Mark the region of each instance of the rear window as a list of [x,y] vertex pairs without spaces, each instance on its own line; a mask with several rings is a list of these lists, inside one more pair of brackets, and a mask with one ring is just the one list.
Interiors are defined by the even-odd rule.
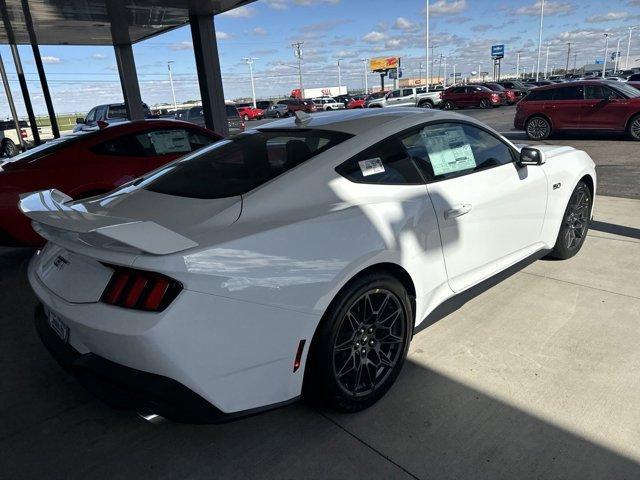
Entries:
[[541,101],[552,100],[552,95],[553,89],[547,89],[543,90],[534,90],[530,91],[528,95],[525,98],[526,101]]
[[210,148],[198,155],[173,164],[150,179],[145,188],[153,192],[184,197],[210,199],[230,197],[244,194],[342,142],[352,136],[346,133],[317,130],[297,130],[266,130],[241,134],[229,140],[220,141]]

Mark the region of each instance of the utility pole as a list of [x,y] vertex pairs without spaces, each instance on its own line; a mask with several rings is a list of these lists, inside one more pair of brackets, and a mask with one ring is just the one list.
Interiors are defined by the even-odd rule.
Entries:
[[520,56],[521,52],[519,50],[517,53],[516,76],[516,78],[519,79],[520,77]]
[[575,53],[574,54],[574,63],[572,73],[575,74],[576,72],[577,56],[579,54]]
[[299,80],[299,86],[301,98],[305,97],[304,96],[303,88],[302,71],[302,47],[304,44],[304,42],[296,42],[292,44],[295,55],[298,60]]
[[338,58],[337,60],[338,78],[338,86],[340,90],[340,88],[342,84],[341,77],[341,67],[340,62],[344,59]]
[[441,76],[442,67],[443,59],[443,55],[444,54],[440,53],[439,58],[438,78],[439,83],[440,82],[442,77]]
[[446,88],[447,86],[447,59],[445,55],[443,58],[444,62],[443,79],[443,87]]
[[173,61],[169,61],[167,62],[170,85],[172,93],[173,102],[174,106],[174,110],[177,111],[177,106],[176,97],[175,93],[173,80],[172,75],[172,69],[171,65],[175,62]]
[[571,50],[571,42],[568,42],[567,44],[568,48],[567,52],[566,63],[565,74],[567,74],[569,69],[569,62]]
[[549,52],[549,44],[548,42],[546,52],[546,56],[544,72],[544,78],[547,78],[548,76],[548,70]]
[[625,69],[628,69],[629,65],[629,61],[630,47],[631,43],[632,31],[636,28],[640,27],[640,25],[635,25],[637,26],[628,27],[629,32],[628,41],[628,42],[625,65]]
[[426,90],[428,93],[429,89],[429,33],[429,0],[426,0],[425,12],[426,18],[426,46],[425,50],[426,54],[425,72],[426,82],[427,83]]
[[605,78],[606,73],[606,69],[608,50],[608,46],[609,38],[611,34],[607,33],[604,33],[605,41],[605,49],[603,62],[602,77],[603,78]]
[[481,68],[481,64],[478,64],[478,75],[479,81],[482,81]]
[[[253,70],[252,66],[255,60],[258,60],[258,58],[250,57],[246,57],[242,59],[248,64],[249,68],[250,76],[252,92],[253,104],[253,108],[257,108],[256,99],[255,88],[254,81]],[[302,96],[302,91],[301,94]]]
[[456,65],[454,62],[453,67],[453,85],[456,85]]
[[538,53],[537,60],[536,81],[540,80],[539,79],[540,61],[542,45],[543,25],[544,12],[544,8],[545,0],[541,0],[540,26],[539,29],[539,38]]
[[[430,44],[431,52],[431,66],[430,73],[431,77],[433,77],[435,69],[434,68],[434,59],[435,61],[434,52],[434,48],[438,45],[436,45],[432,43]],[[427,75],[426,81],[428,86],[430,83],[431,78]]]

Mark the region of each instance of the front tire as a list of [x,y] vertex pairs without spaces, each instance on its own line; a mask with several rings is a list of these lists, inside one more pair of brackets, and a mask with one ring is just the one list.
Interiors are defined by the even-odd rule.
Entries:
[[640,141],[640,115],[636,115],[636,116],[632,118],[629,122],[628,133],[631,139],[636,141]]
[[431,109],[433,108],[433,104],[429,101],[424,101],[417,106],[420,108]]
[[14,142],[10,139],[5,139],[2,144],[2,148],[0,149],[0,153],[8,157],[12,157],[18,154],[19,152],[18,148],[17,147]]
[[243,120],[246,122],[248,122],[250,119],[248,115],[246,113],[243,117]]
[[446,100],[443,105],[443,109],[448,110],[453,110],[456,108],[454,103],[450,100]]
[[275,117],[277,118],[281,118],[281,116],[280,112],[276,112]]
[[545,140],[549,138],[552,132],[552,128],[550,122],[546,118],[539,116],[535,116],[527,120],[525,127],[526,133],[529,139],[534,140]]
[[323,317],[310,350],[305,389],[308,398],[340,411],[355,412],[365,409],[377,402],[390,388],[398,376],[406,358],[413,327],[413,317],[411,303],[404,287],[396,278],[385,273],[378,272],[364,275],[346,286],[336,297]]
[[587,185],[584,181],[580,181],[573,192],[564,213],[560,230],[555,244],[553,250],[547,255],[551,258],[564,260],[572,257],[578,253],[582,247],[587,235],[588,231],[593,200],[591,193]]

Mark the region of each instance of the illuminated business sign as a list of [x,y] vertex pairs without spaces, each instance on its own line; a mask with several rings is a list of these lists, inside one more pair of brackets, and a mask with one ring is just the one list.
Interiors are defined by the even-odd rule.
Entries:
[[391,69],[395,69],[399,68],[400,64],[400,57],[378,57],[370,59],[370,70],[373,72],[383,72]]
[[505,47],[504,44],[500,44],[502,45],[493,45],[491,48],[491,55],[493,59],[500,59],[504,58]]

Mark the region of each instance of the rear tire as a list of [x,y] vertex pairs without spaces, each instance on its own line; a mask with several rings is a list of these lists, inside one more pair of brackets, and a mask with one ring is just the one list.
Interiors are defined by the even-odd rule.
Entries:
[[448,110],[454,110],[456,107],[454,103],[450,100],[446,100],[443,105],[443,109]]
[[525,127],[526,133],[529,139],[534,140],[545,140],[549,138],[552,132],[552,128],[550,122],[545,118],[541,116],[534,116],[527,120]]
[[640,115],[636,115],[636,116],[632,118],[629,122],[628,133],[631,139],[636,141],[640,141]]
[[243,117],[243,120],[246,122],[248,122],[250,119],[248,115],[246,113]]
[[275,117],[277,118],[281,118],[281,116],[280,112],[276,112]]
[[555,244],[553,250],[549,253],[548,257],[562,260],[571,258],[580,251],[588,233],[591,211],[593,201],[591,193],[587,185],[584,181],[580,181],[575,188],[570,198],[564,213],[560,230]]
[[0,153],[8,157],[12,157],[18,154],[19,152],[18,148],[17,147],[14,142],[10,139],[5,139],[2,143],[2,148],[0,148]]
[[429,101],[423,101],[417,106],[420,108],[431,109],[433,108],[433,104]]
[[365,409],[377,402],[390,388],[398,376],[406,358],[413,327],[413,317],[410,300],[404,287],[394,276],[381,272],[373,272],[356,279],[341,290],[325,313],[312,343],[305,380],[305,395],[311,401],[316,401],[340,411],[355,412]]
[[482,98],[479,103],[479,107],[482,109],[487,109],[491,107],[489,100],[485,99],[487,98]]

